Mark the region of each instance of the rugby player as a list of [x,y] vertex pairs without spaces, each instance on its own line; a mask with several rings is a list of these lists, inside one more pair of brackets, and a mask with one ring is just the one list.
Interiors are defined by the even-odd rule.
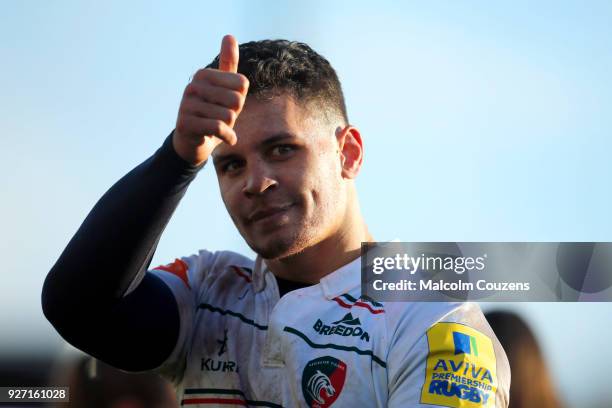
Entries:
[[[431,406],[468,407],[507,407],[510,378],[507,358],[477,305],[468,303],[378,303],[360,294],[360,243],[373,241],[360,211],[355,184],[365,154],[361,133],[349,122],[340,83],[330,63],[304,43],[270,39],[238,45],[233,36],[224,36],[219,56],[206,68],[197,71],[183,93],[175,128],[156,153],[112,186],[97,203],[49,273],[42,293],[43,312],[61,335],[77,348],[124,371],[157,371],[174,381],[180,405],[208,406],[413,407]],[[202,251],[149,270],[149,264],[162,231],[189,185],[206,164],[215,167],[222,199],[238,231],[258,256],[253,260],[231,251]],[[204,208],[196,224],[207,229],[207,219],[217,216]]]

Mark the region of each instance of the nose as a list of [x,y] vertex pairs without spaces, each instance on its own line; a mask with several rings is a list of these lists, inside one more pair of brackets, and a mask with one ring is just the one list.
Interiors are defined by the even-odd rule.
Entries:
[[274,188],[278,185],[278,183],[271,173],[271,169],[262,162],[254,163],[247,168],[247,176],[245,180],[245,184],[242,191],[248,198],[264,194],[265,192]]

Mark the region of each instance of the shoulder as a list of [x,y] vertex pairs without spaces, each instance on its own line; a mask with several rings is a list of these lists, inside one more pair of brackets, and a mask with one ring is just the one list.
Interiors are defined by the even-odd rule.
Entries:
[[254,267],[254,261],[246,256],[229,250],[213,251],[203,249],[192,255],[175,258],[172,262],[152,268],[154,272],[180,280],[185,285],[191,289],[200,285],[205,281],[209,281],[217,279],[227,273],[231,273],[250,277]]
[[475,315],[483,315],[478,305],[472,303],[454,302],[384,302],[384,307],[386,312],[388,323],[388,328],[392,335],[399,330],[413,334],[424,334],[427,329],[437,322],[446,319],[466,320]]

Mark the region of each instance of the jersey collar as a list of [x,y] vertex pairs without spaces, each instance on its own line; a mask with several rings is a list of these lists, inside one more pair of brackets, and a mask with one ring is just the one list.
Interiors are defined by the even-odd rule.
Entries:
[[328,299],[332,299],[349,291],[360,285],[361,281],[361,256],[358,256],[357,258],[341,267],[335,271],[321,279],[319,285],[324,295]]
[[[328,299],[332,299],[351,290],[360,285],[361,281],[361,258],[359,255],[357,258],[342,266],[333,272],[327,275],[320,280],[319,284],[300,289],[298,290],[315,290],[322,291],[323,295]],[[266,284],[265,275],[272,272],[266,266],[262,258],[257,255],[253,275],[253,283],[255,292],[260,292],[265,288]]]

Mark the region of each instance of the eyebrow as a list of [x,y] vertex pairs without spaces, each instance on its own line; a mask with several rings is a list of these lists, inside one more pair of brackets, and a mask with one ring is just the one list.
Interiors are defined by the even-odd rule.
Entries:
[[[282,133],[277,133],[269,137],[262,141],[258,144],[257,148],[262,150],[269,146],[273,145],[281,141],[289,139],[295,139],[296,137],[294,134],[286,132],[280,132]],[[229,160],[239,158],[239,155],[234,153],[227,154],[212,154],[213,160],[214,165],[217,166],[222,163]]]

